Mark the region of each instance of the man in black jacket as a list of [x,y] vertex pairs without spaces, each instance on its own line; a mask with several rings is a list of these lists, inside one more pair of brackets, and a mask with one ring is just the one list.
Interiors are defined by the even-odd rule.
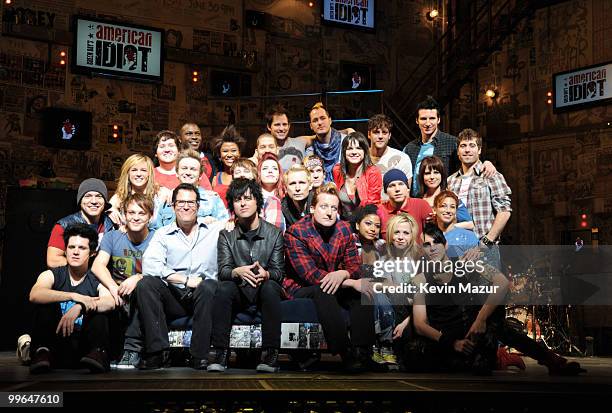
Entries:
[[218,278],[219,282],[213,308],[213,320],[212,343],[215,350],[214,359],[208,367],[208,371],[224,372],[227,367],[231,326],[234,314],[254,304],[259,308],[262,314],[262,346],[263,350],[261,362],[256,369],[262,372],[277,372],[281,330],[280,307],[284,266],[284,245],[282,233],[278,228],[260,218],[259,213],[263,206],[263,196],[260,188],[255,181],[242,178],[232,180],[227,195],[229,209],[236,215],[236,227],[231,231],[224,230],[220,232],[218,244]]

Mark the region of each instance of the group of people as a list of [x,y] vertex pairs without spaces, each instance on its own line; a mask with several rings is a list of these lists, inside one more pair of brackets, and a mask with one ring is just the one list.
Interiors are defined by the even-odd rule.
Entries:
[[[328,110],[319,102],[309,111],[313,136],[288,137],[291,125],[285,108],[275,105],[266,116],[267,131],[257,138],[255,153],[249,158],[241,156],[245,140],[232,125],[211,142],[212,152],[202,151],[202,132],[196,123],[186,123],[177,134],[167,130],[157,133],[154,162],[146,155],[134,154],[124,162],[114,195],[110,198],[103,182],[92,177],[82,182],[76,195],[79,211],[56,222],[47,249],[48,270],[40,274],[29,296],[36,309],[31,346],[31,373],[42,373],[54,367],[85,366],[95,373],[108,371],[113,360],[117,368],[158,369],[169,365],[169,323],[189,317],[192,332],[189,361],[194,369],[223,372],[228,366],[233,315],[253,306],[260,310],[262,323],[262,355],[257,371],[278,372],[281,329],[281,301],[302,298],[312,299],[330,352],[340,355],[347,371],[362,371],[382,365],[399,364],[403,369],[419,371],[468,370],[485,374],[499,366],[498,341],[517,348],[547,366],[552,374],[578,374],[582,369],[511,328],[505,321],[502,303],[509,282],[500,271],[498,241],[511,214],[511,190],[491,162],[481,162],[482,139],[475,130],[465,129],[456,138],[439,130],[440,108],[430,96],[416,108],[416,122],[422,134],[401,151],[389,146],[393,122],[382,113],[369,119],[367,136],[353,129],[335,130]],[[409,274],[399,269],[380,271],[389,261],[455,263],[468,257],[483,257],[485,265],[464,276],[448,269]],[[454,286],[479,282],[493,289],[479,302],[470,294],[435,293],[424,287],[410,293],[392,294],[390,287],[439,285]]]

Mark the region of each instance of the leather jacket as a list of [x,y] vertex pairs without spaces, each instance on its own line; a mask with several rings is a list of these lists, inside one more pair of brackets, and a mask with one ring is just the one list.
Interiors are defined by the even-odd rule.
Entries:
[[233,231],[222,230],[219,235],[217,256],[218,262],[218,281],[241,280],[232,277],[232,270],[237,267],[254,264],[257,260],[261,266],[270,273],[270,279],[282,284],[284,277],[284,241],[282,232],[275,226],[259,218],[260,225],[251,243],[237,223]]

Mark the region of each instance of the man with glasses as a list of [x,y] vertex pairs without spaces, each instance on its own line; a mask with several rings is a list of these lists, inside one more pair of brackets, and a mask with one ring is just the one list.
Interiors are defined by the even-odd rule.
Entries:
[[55,268],[67,265],[65,253],[65,244],[63,236],[65,230],[70,224],[83,223],[89,225],[98,233],[100,237],[105,233],[113,229],[113,223],[109,217],[104,212],[108,197],[107,189],[103,181],[95,178],[88,178],[80,184],[77,194],[77,200],[80,210],[59,220],[53,228],[49,239],[46,258],[48,268]]
[[229,208],[236,218],[236,226],[232,231],[222,230],[219,236],[218,253],[219,283],[214,305],[213,314],[214,323],[212,335],[212,343],[215,350],[214,360],[208,367],[208,371],[224,372],[227,367],[230,337],[233,315],[255,304],[262,313],[262,345],[263,351],[261,361],[256,370],[262,372],[277,373],[281,330],[281,308],[280,304],[283,293],[281,285],[284,277],[284,243],[282,232],[275,226],[260,218],[259,214],[263,206],[263,197],[260,186],[253,180],[239,178],[232,180],[227,195]]
[[219,232],[224,227],[222,221],[207,224],[196,217],[200,199],[198,190],[192,184],[182,183],[173,190],[172,201],[176,217],[176,221],[157,230],[148,248],[143,256],[143,278],[137,285],[135,291],[137,306],[144,335],[144,353],[137,367],[141,369],[156,369],[168,366],[169,358],[168,322],[182,317],[193,316],[193,325],[190,351],[192,356],[192,367],[196,369],[206,369],[210,342],[213,298],[217,288],[217,251],[213,246],[217,245]]

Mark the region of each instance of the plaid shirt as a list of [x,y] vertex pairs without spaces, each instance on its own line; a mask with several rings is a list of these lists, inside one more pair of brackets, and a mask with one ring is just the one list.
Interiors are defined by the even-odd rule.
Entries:
[[[457,138],[454,136],[438,130],[432,139],[431,142],[434,147],[434,151],[433,155],[439,157],[442,161],[447,172],[448,171],[456,170],[460,165],[458,161],[457,150]],[[417,165],[418,155],[423,144],[421,137],[420,137],[410,142],[404,147],[403,152],[409,156],[414,169]],[[418,179],[418,170],[414,170],[413,177],[414,180]],[[416,198],[416,193],[412,195]]]
[[342,269],[347,271],[351,274],[351,278],[358,279],[360,275],[360,268],[361,260],[349,224],[343,221],[338,221],[335,225],[334,233],[326,244],[316,229],[312,220],[312,216],[308,215],[289,228],[285,233],[285,247],[287,273],[282,285],[291,298],[299,288],[314,285],[318,285],[328,273]]
[[283,232],[286,230],[285,221],[282,210],[281,202],[275,195],[271,195],[265,198],[263,208],[263,212],[262,216],[264,220],[274,225],[278,228]]
[[[506,211],[511,213],[511,190],[507,184],[503,175],[497,171],[492,178],[486,178],[481,175],[482,166],[482,162],[478,161],[474,167],[474,173],[468,191],[467,207],[473,219],[475,226],[474,231],[478,238],[480,238],[488,233],[493,223],[496,213]],[[460,169],[448,178],[448,189],[459,195],[463,174],[462,169]]]

